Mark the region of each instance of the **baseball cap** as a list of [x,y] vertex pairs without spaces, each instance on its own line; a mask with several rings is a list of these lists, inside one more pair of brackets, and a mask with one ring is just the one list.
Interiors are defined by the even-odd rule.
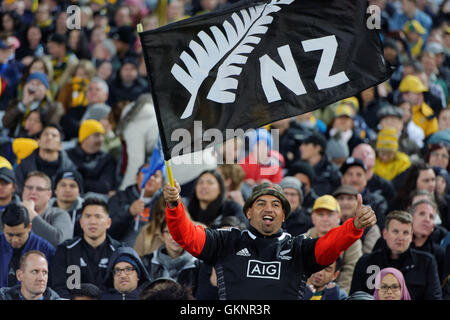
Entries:
[[336,197],[337,197],[342,194],[355,195],[359,194],[358,193],[358,191],[353,187],[349,185],[345,184],[342,185],[334,191],[333,196]]
[[281,201],[285,215],[286,219],[290,213],[291,209],[289,202],[285,196],[283,192],[282,187],[278,185],[266,182],[265,182],[253,188],[251,195],[247,199],[244,205],[243,209],[244,213],[249,209],[258,198],[264,195],[272,195],[276,197]]
[[14,171],[12,170],[7,167],[1,167],[0,170],[0,179],[5,181],[9,183],[14,183],[16,182],[15,175]]
[[339,204],[335,198],[331,195],[323,195],[315,200],[312,210],[323,209],[327,209],[327,210],[340,212],[340,208]]
[[422,82],[417,76],[412,75],[408,75],[402,79],[399,86],[399,91],[403,93],[403,92],[407,92],[422,93],[428,91],[428,90]]
[[367,171],[367,168],[363,161],[360,159],[352,157],[348,157],[344,163],[342,165],[340,169],[341,173],[344,174],[347,170],[349,168],[353,166],[357,166],[361,167],[364,171]]

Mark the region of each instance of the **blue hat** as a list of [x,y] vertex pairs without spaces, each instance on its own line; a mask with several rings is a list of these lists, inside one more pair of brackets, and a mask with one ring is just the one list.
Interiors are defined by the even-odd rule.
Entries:
[[40,72],[37,72],[30,74],[27,79],[26,82],[27,83],[32,80],[35,79],[40,80],[44,85],[47,89],[49,89],[49,85],[47,77],[48,76],[44,73]]
[[141,271],[136,260],[129,256],[129,255],[124,254],[120,256],[115,260],[114,265],[115,265],[120,262],[126,262],[130,264],[135,268],[139,278],[141,277]]

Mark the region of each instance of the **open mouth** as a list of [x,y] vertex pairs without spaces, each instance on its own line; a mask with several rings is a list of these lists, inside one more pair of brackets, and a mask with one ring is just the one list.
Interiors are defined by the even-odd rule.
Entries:
[[274,220],[275,219],[271,216],[266,215],[264,216],[263,217],[263,221],[267,224],[271,224]]

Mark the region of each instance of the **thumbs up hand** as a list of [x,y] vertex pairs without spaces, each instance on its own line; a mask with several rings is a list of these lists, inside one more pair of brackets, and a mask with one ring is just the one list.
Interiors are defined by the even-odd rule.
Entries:
[[362,204],[362,198],[361,194],[358,194],[357,199],[358,202],[355,216],[353,222],[356,229],[361,229],[365,227],[369,227],[375,225],[376,221],[376,216],[374,212],[370,206],[366,206]]

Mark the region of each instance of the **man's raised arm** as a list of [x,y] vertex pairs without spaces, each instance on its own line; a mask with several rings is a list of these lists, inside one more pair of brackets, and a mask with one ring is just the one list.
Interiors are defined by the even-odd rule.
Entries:
[[175,180],[176,187],[172,187],[169,183],[165,185],[163,191],[163,195],[166,202],[166,220],[169,231],[172,237],[180,246],[191,254],[197,258],[203,249],[206,239],[205,231],[203,227],[194,225],[190,219],[186,215],[184,206],[182,203],[179,195],[181,190],[180,186]]

